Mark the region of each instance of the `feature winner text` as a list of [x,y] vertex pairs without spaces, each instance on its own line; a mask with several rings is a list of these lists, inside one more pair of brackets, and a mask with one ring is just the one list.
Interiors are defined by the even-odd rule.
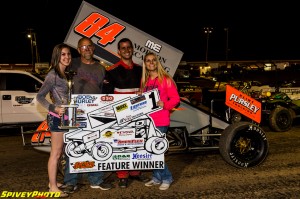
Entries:
[[102,163],[98,163],[98,170],[101,171],[105,171],[122,170],[132,170],[151,169],[163,169],[164,167],[164,161],[140,161],[138,162],[116,162]]

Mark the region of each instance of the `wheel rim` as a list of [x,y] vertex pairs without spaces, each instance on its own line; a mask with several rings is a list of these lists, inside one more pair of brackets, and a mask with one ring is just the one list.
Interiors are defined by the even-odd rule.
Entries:
[[103,142],[99,142],[95,144],[94,145],[92,148],[92,154],[93,158],[97,159],[95,160],[103,161],[109,159],[111,157],[113,150],[111,145],[107,143]]
[[81,157],[83,154],[80,149],[79,146],[84,143],[80,142],[74,141],[76,142],[72,142],[67,145],[66,149],[66,153],[71,156],[74,157]]
[[281,113],[281,115],[280,113],[276,119],[276,122],[279,127],[279,128],[284,129],[288,127],[289,125],[289,120],[290,122],[289,116],[285,113]]
[[240,160],[244,162],[253,161],[260,158],[263,153],[265,147],[260,134],[253,130],[244,129],[239,131],[238,131],[234,137],[232,142],[231,145],[231,150],[232,154],[234,154],[237,161]]

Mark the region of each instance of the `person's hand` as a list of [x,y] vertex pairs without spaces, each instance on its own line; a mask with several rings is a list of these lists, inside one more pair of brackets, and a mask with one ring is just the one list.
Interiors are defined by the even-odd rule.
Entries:
[[157,106],[161,107],[162,109],[164,105],[164,102],[162,101],[158,101],[157,104]]
[[65,108],[60,106],[56,106],[58,107],[55,107],[55,112],[60,116],[62,116],[65,112]]
[[140,88],[139,90],[134,93],[137,95],[142,95],[142,92]]

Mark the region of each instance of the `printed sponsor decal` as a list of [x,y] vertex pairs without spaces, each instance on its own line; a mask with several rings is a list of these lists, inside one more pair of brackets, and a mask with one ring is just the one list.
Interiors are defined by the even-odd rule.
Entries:
[[103,137],[108,138],[113,137],[113,134],[115,134],[111,131],[110,130],[106,131],[103,135]]
[[110,95],[107,95],[103,96],[100,98],[102,102],[103,101],[114,101],[114,97]]
[[119,112],[124,110],[128,108],[128,106],[125,102],[124,104],[122,104],[116,107],[116,111]]
[[117,131],[118,136],[131,136],[135,134],[136,133],[132,130],[120,130],[122,131]]
[[89,104],[94,103],[97,98],[97,97],[90,95],[77,95],[79,96],[75,97],[74,102],[76,104]]
[[85,161],[83,162],[76,162],[71,164],[71,166],[75,169],[80,169],[93,168],[95,165],[95,161]]
[[262,122],[261,121],[261,103],[242,92],[229,85],[226,85],[226,105],[242,114],[258,123]]
[[133,153],[132,155],[132,159],[135,160],[135,159],[138,160],[149,160],[150,159],[151,160],[153,156],[153,154],[147,153],[142,153],[144,154],[140,153]]
[[35,132],[32,137],[31,140],[32,143],[44,143],[46,138],[50,138],[49,139],[51,138],[51,133],[50,131],[47,131],[43,132]]
[[124,140],[114,139],[114,143],[116,143],[118,147],[119,146],[133,146],[144,145],[144,139],[140,139]]
[[112,160],[130,160],[130,154],[121,154],[117,155],[113,155],[112,157]]
[[140,95],[142,96],[139,96],[135,98],[130,100],[131,104],[133,105],[139,102],[143,101],[147,100],[146,99],[145,95]]
[[87,104],[87,106],[100,106],[97,104]]
[[15,101],[19,103],[20,104],[28,104],[32,102],[34,98],[29,98],[25,96],[16,96],[15,99]]
[[130,106],[130,109],[133,111],[135,111],[143,108],[146,107],[147,103],[147,101],[142,101],[144,102],[141,102],[132,106]]
[[130,115],[125,116],[124,118],[120,119],[120,123],[125,123],[132,120],[132,116]]
[[77,108],[76,110],[76,114],[79,115],[84,115],[85,113],[86,112],[82,109]]
[[78,124],[78,128],[86,128],[87,126],[87,122],[79,122]]
[[86,121],[88,119],[85,117],[76,117],[76,120],[79,121]]

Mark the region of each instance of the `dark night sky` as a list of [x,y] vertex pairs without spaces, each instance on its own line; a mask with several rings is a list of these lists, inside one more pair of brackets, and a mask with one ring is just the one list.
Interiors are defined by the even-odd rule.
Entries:
[[[212,1],[204,2],[192,0],[185,0],[180,4],[173,1],[167,2],[154,0],[150,1],[139,1],[87,0],[91,4],[180,50],[184,52],[182,61],[205,61],[206,37],[203,31],[203,27],[213,27],[214,30],[209,39],[208,61],[225,60],[226,38],[225,28],[229,28],[228,37],[229,51],[227,60],[300,60],[299,48],[300,44],[300,31],[298,27],[300,16],[296,3],[287,3],[290,1],[280,1],[280,3],[257,3],[253,1],[237,3],[228,3],[228,1]],[[41,62],[49,62],[53,47],[64,40],[80,6],[82,0],[19,0],[17,1],[5,1],[8,5],[0,7],[1,25],[1,36],[0,63],[31,63],[30,43],[25,34],[27,28],[33,28],[37,35],[38,50],[40,54]]]

